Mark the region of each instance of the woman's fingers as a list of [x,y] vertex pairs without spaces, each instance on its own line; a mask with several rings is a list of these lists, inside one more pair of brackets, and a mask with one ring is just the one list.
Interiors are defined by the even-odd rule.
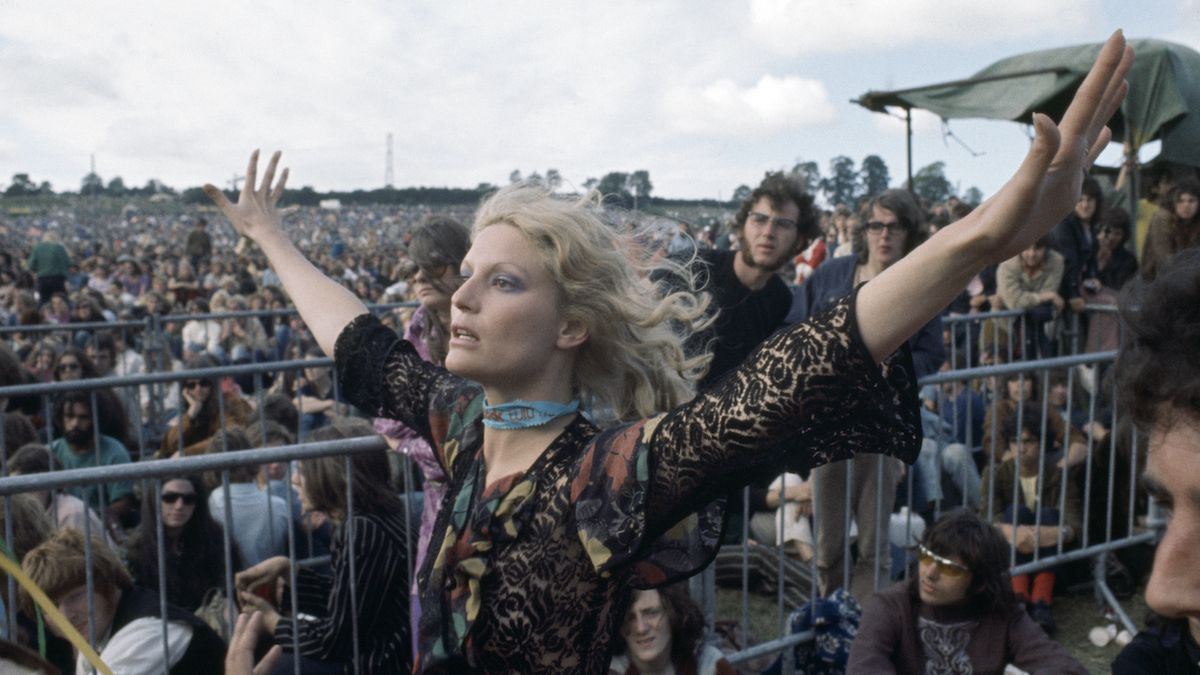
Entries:
[[265,675],[273,671],[276,664],[280,659],[282,655],[282,647],[279,645],[274,645],[257,665],[253,668],[253,675]]
[[1091,122],[1091,132],[1097,136],[1102,128],[1106,125],[1119,108],[1127,93],[1128,89],[1127,77],[1134,61],[1134,49],[1126,44],[1122,50],[1121,59],[1105,90],[1101,104]]
[[226,217],[229,220],[237,227],[238,221],[235,217],[235,207],[228,199],[220,189],[211,184],[206,184],[201,188],[204,192],[218,207]]
[[259,155],[259,150],[256,150],[251,153],[243,183],[243,188],[239,202],[248,201],[254,191],[257,180],[257,163]]
[[[288,168],[285,167],[281,173],[279,180],[270,195],[270,203],[272,206],[278,203],[284,192],[289,172]],[[288,215],[285,213],[281,213],[281,216]],[[291,212],[295,211],[294,206]]]
[[1090,170],[1094,162],[1111,141],[1112,133],[1110,128],[1107,126],[1101,129],[1095,142],[1089,150],[1084,167],[1085,170]]
[[1125,38],[1119,29],[1103,45],[1092,67],[1077,91],[1062,119],[1060,126],[1065,137],[1085,136],[1092,128],[1094,119],[1103,107],[1104,97],[1114,76],[1123,63],[1126,52]]
[[281,151],[275,151],[272,155],[268,164],[263,178],[261,187],[255,191],[265,199],[268,198],[272,191],[272,185],[274,178],[277,165],[281,155]]

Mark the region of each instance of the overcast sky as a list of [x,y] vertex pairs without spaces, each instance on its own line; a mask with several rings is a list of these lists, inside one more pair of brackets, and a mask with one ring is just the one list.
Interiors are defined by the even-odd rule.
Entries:
[[[255,147],[283,150],[294,188],[309,184],[321,190],[380,187],[384,183],[386,135],[393,133],[395,185],[474,186],[480,182],[505,183],[510,173],[558,169],[569,186],[612,170],[647,169],[659,196],[728,198],[738,184],[756,182],[765,170],[790,167],[799,159],[818,161],[824,171],[833,155],[882,155],[896,184],[904,173],[903,124],[848,103],[866,91],[913,86],[967,77],[998,59],[1024,51],[1102,40],[1118,26],[1130,37],[1166,38],[1200,49],[1200,0],[747,0],[720,2],[609,0],[602,2],[440,2],[265,0],[254,2],[41,2],[5,0],[0,12],[0,187],[18,172],[76,191],[94,153],[97,171],[106,181],[118,174],[131,186],[155,177],[176,188],[229,180]],[[1000,121],[954,121],[949,128],[979,156],[944,136],[937,118],[917,116],[914,156],[916,167],[942,159],[952,180],[991,193],[1015,166],[1028,144],[1025,127]]]

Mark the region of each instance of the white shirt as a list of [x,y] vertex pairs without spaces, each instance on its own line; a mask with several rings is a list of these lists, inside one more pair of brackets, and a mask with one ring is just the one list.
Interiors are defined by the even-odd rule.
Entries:
[[[163,666],[163,623],[157,616],[133,620],[103,643],[98,645],[100,658],[117,675],[159,675],[180,661],[193,637],[193,628],[189,624],[173,621],[166,621],[168,664]],[[76,675],[88,675],[94,671],[90,663],[81,653],[76,660]]]

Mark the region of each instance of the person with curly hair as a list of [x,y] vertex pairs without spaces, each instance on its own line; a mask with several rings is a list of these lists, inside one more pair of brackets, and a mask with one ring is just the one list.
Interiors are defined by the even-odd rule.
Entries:
[[1160,266],[1173,254],[1184,249],[1200,245],[1200,181],[1193,177],[1187,177],[1179,181],[1168,193],[1157,216],[1152,222],[1148,230],[1140,262],[1141,275],[1148,280],[1154,279]]
[[[914,372],[903,342],[940,312],[982,266],[1013,256],[1055,225],[1078,199],[1083,172],[1111,137],[1103,126],[1122,101],[1133,56],[1119,32],[1111,37],[1058,127],[1045,115],[1034,116],[1038,136],[1014,177],[993,198],[905,256],[827,312],[773,335],[717,386],[696,396],[693,390],[709,359],[685,354],[683,334],[704,320],[706,303],[689,292],[663,295],[644,280],[651,264],[585,201],[560,199],[535,186],[511,185],[486,198],[476,214],[472,243],[460,270],[464,282],[452,296],[450,342],[444,370],[428,364],[345,288],[313,266],[286,236],[277,206],[286,185],[286,168],[276,182],[277,153],[258,180],[258,152],[252,155],[236,205],[211,183],[204,188],[238,231],[261,248],[323,351],[333,354],[344,397],[371,415],[400,419],[431,442],[449,475],[447,496],[419,578],[422,600],[417,672],[602,672],[609,664],[612,637],[626,612],[618,596],[630,584],[650,589],[690,576],[707,565],[719,544],[722,510],[713,500],[768,473],[803,470],[862,452],[883,452],[911,460],[919,448],[920,430]],[[778,441],[791,437],[800,441],[786,453],[777,452]]]
[[688,594],[685,584],[676,584],[655,590],[629,590],[628,610],[620,629],[619,639],[614,639],[614,656],[609,666],[609,675],[652,675],[662,673],[705,675],[734,675],[735,671],[718,648],[704,643],[704,617],[699,607]]
[[918,548],[919,573],[878,593],[866,602],[847,666],[847,675],[951,673],[1002,674],[1009,663],[1030,673],[1083,674],[1088,672],[1058,643],[1050,639],[1026,613],[1008,585],[1008,545],[998,531],[980,517],[964,508],[946,513],[928,532]]
[[[200,607],[211,589],[225,590],[226,575],[223,526],[210,515],[208,504],[208,491],[201,478],[193,475],[163,480],[160,492],[166,568],[160,572],[165,576],[168,603],[193,612]],[[148,589],[158,589],[160,578],[157,526],[160,508],[153,498],[153,490],[148,490],[143,501],[141,522],[124,546],[124,556],[134,582]],[[231,541],[234,569],[241,568],[240,551],[236,541]]]
[[1158,543],[1151,575],[1145,590],[1146,603],[1162,620],[1139,634],[1113,664],[1116,673],[1194,672],[1200,653],[1200,549],[1195,542],[1200,541],[1200,247],[1183,251],[1164,261],[1153,281],[1134,282],[1122,302],[1125,341],[1117,359],[1118,405],[1149,438],[1143,486],[1169,517],[1162,538]]

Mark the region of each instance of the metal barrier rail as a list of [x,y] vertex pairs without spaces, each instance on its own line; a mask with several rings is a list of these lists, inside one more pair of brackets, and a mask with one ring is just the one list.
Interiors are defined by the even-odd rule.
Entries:
[[[237,466],[370,450],[384,447],[378,437],[347,442],[307,443],[271,449],[212,454],[173,460],[145,461],[127,465],[63,471],[45,475],[0,478],[0,496],[122,479],[155,479],[197,471],[226,471]],[[1115,461],[1117,434],[1115,407],[1104,419],[1096,416],[1101,389],[1095,382],[1087,402],[1088,422],[1105,421],[1109,427],[1106,520],[1103,536],[1093,537],[1087,521],[1092,495],[1092,460],[1103,456],[1090,433],[1082,434],[1086,449],[1084,525],[1079,548],[1068,549],[1059,537],[1054,555],[1034,554],[1032,561],[1018,565],[1013,559],[1013,574],[1035,572],[1061,563],[1092,558],[1098,596],[1112,605],[1115,601],[1104,582],[1103,554],[1111,551],[1157,540],[1156,530],[1134,532],[1137,440],[1131,438],[1132,459],[1129,480],[1128,531],[1125,537],[1113,538],[1114,512],[1113,494],[1117,481]],[[1043,386],[1040,445],[1045,450],[1049,441],[1049,379],[1051,370],[1066,369],[1068,385],[1074,384],[1077,366],[1105,367],[1113,362],[1117,353],[1112,351],[941,372],[921,379],[920,384],[938,386],[937,414],[940,419],[948,401],[941,385],[960,384],[967,387],[996,378],[1017,375],[1020,381],[1041,379]],[[55,383],[43,383],[0,388],[0,397],[33,394],[47,397],[61,392],[167,383],[199,377],[211,378],[243,374],[259,376],[278,371],[333,365],[329,358],[264,363]],[[803,566],[787,559],[781,545],[755,548],[775,551],[774,557],[762,565],[773,567],[778,579],[774,586],[781,637],[732,654],[731,661],[741,662],[811,639],[811,635],[787,635],[786,610],[796,607],[796,593],[809,599],[818,595],[816,558]],[[746,635],[751,550],[744,544],[739,547],[742,595],[741,622]],[[715,586],[702,589],[696,594],[711,622],[715,617]],[[892,511],[890,504],[882,505],[883,481],[876,481],[877,523],[882,526]],[[874,577],[875,587],[887,584],[880,567],[884,537],[877,532]],[[748,499],[741,504],[744,515],[743,540],[749,535],[750,507]],[[909,471],[903,486],[912,504],[915,468]],[[844,578],[849,578],[849,537],[843,552]],[[846,502],[851,502],[853,473],[847,472]],[[876,456],[871,469],[883,475],[883,458]],[[1064,446],[1080,434],[1068,426]],[[1073,409],[1073,386],[1068,386],[1066,408]],[[1046,475],[1045,454],[1042,450],[1038,476]],[[1121,620],[1133,629],[1131,620],[1114,604]],[[990,404],[993,420],[1000,400],[994,397]],[[1149,517],[1147,527],[1158,528],[1163,524]],[[912,517],[907,520],[905,536],[912,535]],[[947,444],[939,441],[937,447],[939,459]],[[994,470],[997,461],[993,455],[987,467]],[[850,507],[842,530],[848,531]],[[822,516],[814,507],[814,523]],[[995,424],[990,431],[996,448]],[[973,421],[968,411],[968,429]],[[288,543],[294,554],[294,541]]]
[[[234,532],[229,486],[229,469],[287,461],[287,482],[291,483],[292,462],[330,456],[346,457],[346,512],[344,526],[348,529],[347,538],[353,538],[354,518],[353,482],[349,457],[357,453],[386,450],[387,446],[381,437],[370,436],[341,440],[314,442],[269,448],[222,452],[170,460],[151,460],[118,465],[54,471],[50,473],[0,477],[0,495],[5,501],[5,528],[8,540],[12,540],[12,494],[34,493],[115,481],[154,480],[153,494],[142,495],[147,499],[153,498],[158,506],[157,528],[160,610],[161,616],[167,616],[166,570],[161,499],[163,479],[219,471],[222,475],[221,487],[225,500],[223,538],[226,560],[225,598],[235,598],[231,549]],[[292,608],[298,608],[296,567],[323,563],[321,558],[301,560],[297,558],[293,514],[295,496],[289,491],[287,515],[288,525],[288,557],[291,562],[289,576]],[[88,605],[88,640],[95,647],[96,641],[92,552],[94,547],[89,519],[84,518]],[[353,546],[346,546],[349,559],[352,644],[352,662],[356,672],[362,672],[358,620]],[[415,549],[410,538],[408,545],[407,575],[400,591],[407,595],[413,578],[412,554]],[[10,626],[14,626],[16,602],[15,589],[10,581],[7,605],[10,615]],[[162,621],[164,663],[169,662],[167,622]],[[411,471],[405,470],[403,491],[407,494],[412,490]],[[229,626],[233,627],[236,603],[227,604]],[[410,503],[405,500],[405,522],[413,523]],[[293,631],[293,653],[299,653],[299,631]],[[299,675],[301,668],[298,658],[293,671]],[[269,509],[271,492],[263,491]],[[7,458],[0,457],[5,460],[1,469],[7,474]]]
[[[0,326],[0,340],[11,333],[39,333],[86,330],[143,329],[150,330],[154,323],[173,323],[193,321],[221,320],[252,317],[257,318],[287,316],[298,316],[298,310],[290,307],[282,309],[241,310],[211,313],[177,313],[146,316],[144,319],[54,324],[37,324],[13,326]],[[366,306],[370,312],[378,313],[403,308],[414,308],[418,306],[417,301],[402,301],[404,302],[370,304]]]
[[[1056,468],[1046,461],[1047,451],[1054,443],[1049,427],[1050,416],[1061,414],[1049,406],[1049,387],[1051,371],[1066,371],[1066,410],[1085,412],[1084,430],[1074,429],[1069,420],[1064,423],[1064,465],[1070,444],[1083,444],[1081,512],[1082,528],[1069,547],[1060,536],[1045,542],[1053,551],[1045,555],[1045,548],[1035,548],[1028,562],[1017,562],[1015,546],[1010,562],[1012,575],[1029,574],[1074,561],[1090,560],[1096,598],[1116,611],[1117,617],[1132,633],[1138,629],[1106,584],[1106,554],[1125,548],[1157,542],[1164,523],[1154,517],[1152,503],[1142,531],[1137,524],[1137,493],[1138,437],[1128,437],[1128,503],[1118,504],[1113,494],[1126,477],[1117,475],[1118,413],[1115,406],[1115,383],[1106,389],[1094,375],[1087,400],[1077,407],[1074,392],[1079,366],[1102,370],[1114,363],[1117,352],[1109,351],[940,372],[920,379],[919,386],[937,386],[936,415],[941,420],[945,412],[955,422],[943,385],[973,386],[1016,376],[1021,392],[1015,406],[1016,416],[1023,416],[1024,381],[1040,381],[1043,390],[1040,400],[1038,490],[1044,489],[1048,472],[1062,471],[1062,484],[1066,485],[1068,467]],[[773,567],[775,602],[779,628],[778,637],[728,655],[730,663],[742,663],[813,639],[812,633],[788,634],[787,616],[799,603],[784,600],[801,592],[804,601],[818,596],[819,500],[813,496],[813,559],[806,564],[788,560],[781,542],[725,547],[730,553],[719,555],[715,575],[729,581],[732,571],[722,575],[721,564],[741,560],[741,634],[748,635],[749,576]],[[875,588],[892,583],[880,577],[887,532],[879,531],[875,537]],[[876,525],[885,531],[893,505],[882,503],[883,483],[876,481]],[[692,583],[693,594],[710,608],[715,607],[712,579]],[[994,474],[999,462],[998,425],[983,428],[998,451],[987,460],[982,472]],[[914,500],[914,482],[918,467],[913,466],[897,490],[911,506]],[[851,497],[855,495],[852,466],[846,475],[846,518],[841,531],[848,531]],[[988,493],[978,495],[987,520],[994,523],[1000,514],[989,512],[995,487],[994,479]],[[740,507],[743,513],[743,542],[751,535],[749,489]],[[1115,513],[1119,508],[1128,512],[1124,536],[1114,537]],[[1109,434],[1102,448],[1090,432],[1093,421],[1105,425]],[[948,443],[940,438],[935,445],[937,478],[942,478],[941,456]],[[849,579],[850,539],[843,538],[843,578]],[[1038,503],[1057,506],[1061,515],[1065,506],[1066,488],[1056,501],[1039,495]],[[916,540],[912,510],[903,525],[906,541]],[[1104,524],[1098,532],[1091,528],[1094,507],[1101,506]],[[883,458],[875,455],[875,463],[868,461],[866,470],[883,472]],[[991,419],[998,421],[999,396],[990,400]],[[766,564],[761,562],[763,548],[773,550],[773,558]],[[1104,476],[1092,470],[1099,460],[1108,465]],[[967,406],[967,428],[971,429],[971,406]],[[940,496],[934,505],[935,517],[942,507]],[[709,621],[737,617],[716,617],[710,610]],[[1102,406],[1112,408],[1101,416],[1097,409]],[[782,525],[777,521],[776,534],[782,537]],[[790,662],[786,657],[783,672],[789,672]],[[1014,461],[1020,475],[1020,454]],[[1040,510],[1034,526],[1041,526]],[[962,506],[969,506],[964,492]],[[1011,503],[1019,503],[1015,491]],[[976,437],[976,447],[985,439]],[[1101,311],[1116,311],[1105,306]]]

